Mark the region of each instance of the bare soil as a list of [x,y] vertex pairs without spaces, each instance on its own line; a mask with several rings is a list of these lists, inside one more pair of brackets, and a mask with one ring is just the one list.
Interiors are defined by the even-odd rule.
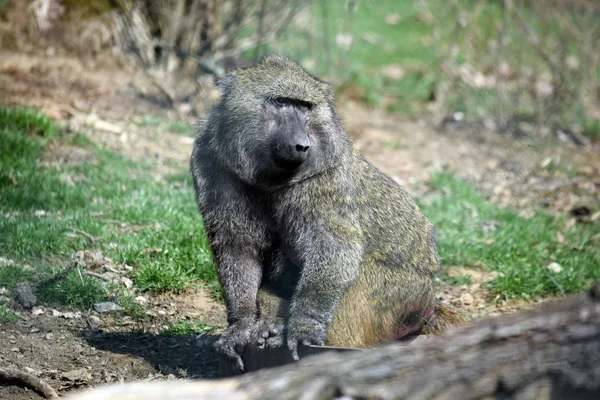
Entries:
[[[558,213],[564,213],[579,205],[598,200],[600,189],[599,147],[581,148],[565,143],[559,147],[535,149],[525,141],[485,132],[475,135],[462,130],[438,132],[426,121],[417,121],[368,109],[349,101],[340,103],[339,112],[356,144],[370,161],[418,196],[429,190],[423,182],[432,172],[447,169],[473,182],[492,200],[502,205],[516,207],[526,213],[541,206]],[[226,323],[224,306],[216,303],[201,288],[179,293],[172,293],[149,299],[158,312],[153,326],[117,324],[108,317],[92,312],[61,316],[50,309],[22,313],[23,319],[15,325],[0,326],[0,365],[20,368],[42,378],[61,394],[99,384],[137,380],[172,379],[187,377],[203,379],[217,377],[217,359],[212,350],[213,336],[171,337],[152,333],[158,325],[180,318],[199,318],[214,326],[224,327]],[[5,52],[0,59],[0,98],[4,104],[17,104],[37,107],[74,130],[82,130],[94,141],[137,160],[152,161],[157,179],[187,167],[192,145],[190,136],[167,132],[162,128],[130,123],[145,115],[193,121],[194,116],[163,109],[150,88],[131,71],[102,68],[65,56],[10,54]],[[491,298],[484,284],[489,277],[476,270],[466,271],[459,266],[450,266],[452,273],[472,275],[471,285],[442,287],[438,296],[470,317],[509,312],[536,305],[523,301],[498,302]],[[91,156],[81,149],[59,148],[48,151],[45,163],[73,162]],[[543,168],[549,157],[560,160],[579,173],[579,179],[569,182]],[[7,383],[0,383],[0,398],[10,400],[38,399],[36,392]]]

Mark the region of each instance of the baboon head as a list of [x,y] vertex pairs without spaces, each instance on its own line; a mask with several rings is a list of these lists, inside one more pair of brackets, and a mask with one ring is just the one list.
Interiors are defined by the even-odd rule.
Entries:
[[221,83],[222,98],[209,119],[209,126],[218,127],[213,133],[222,162],[245,182],[258,186],[271,187],[294,183],[323,171],[341,161],[341,155],[349,151],[349,141],[336,115],[332,91],[328,84],[309,74],[296,63],[281,56],[270,56],[250,68],[233,70]]

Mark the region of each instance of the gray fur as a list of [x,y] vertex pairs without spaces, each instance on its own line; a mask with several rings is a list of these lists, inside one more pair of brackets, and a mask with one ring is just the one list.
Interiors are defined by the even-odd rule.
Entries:
[[[392,329],[402,330],[406,324],[418,324],[433,305],[433,276],[440,268],[434,230],[410,196],[398,185],[371,165],[355,151],[336,114],[334,101],[329,85],[309,75],[294,62],[279,56],[271,56],[250,69],[232,71],[221,84],[222,98],[201,123],[192,154],[191,165],[198,205],[203,218],[227,305],[229,328],[217,344],[217,350],[231,358],[242,369],[239,350],[257,337],[260,345],[271,335],[282,341],[280,316],[284,318],[286,343],[295,356],[298,343],[326,344],[333,334],[329,328],[336,317],[341,320],[347,312],[338,310],[348,299],[342,300],[352,287],[370,287],[362,292],[364,300],[381,312],[381,322],[374,322],[362,331],[374,329],[379,341]],[[268,162],[269,121],[264,119],[266,104],[278,95],[308,102],[312,105],[306,128],[312,142],[308,157],[296,171],[283,173]],[[356,321],[336,322],[340,332],[361,321],[361,315],[356,315]],[[281,302],[271,307],[261,300],[260,292],[269,294],[263,298],[274,298]],[[342,339],[352,333],[335,334]]]

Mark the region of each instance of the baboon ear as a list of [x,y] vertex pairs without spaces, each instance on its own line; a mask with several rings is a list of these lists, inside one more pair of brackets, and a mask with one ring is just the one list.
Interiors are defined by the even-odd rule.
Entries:
[[224,94],[229,92],[233,83],[234,73],[235,72],[230,72],[221,79],[218,83],[218,87],[220,91]]

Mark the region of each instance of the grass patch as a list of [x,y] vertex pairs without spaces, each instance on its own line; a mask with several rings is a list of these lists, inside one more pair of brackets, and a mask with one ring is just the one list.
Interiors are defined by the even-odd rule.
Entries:
[[596,141],[600,141],[600,120],[593,120],[583,119],[583,134],[590,138],[591,140]]
[[0,304],[0,325],[3,324],[7,324],[16,322],[20,320],[20,317],[14,313],[15,312],[11,309],[5,304]]
[[135,301],[135,296],[128,294],[121,294],[117,297],[116,301],[122,308],[122,313],[131,317],[134,321],[139,322],[143,322],[147,320],[148,316],[146,313],[148,307]]
[[[118,263],[124,263],[134,267],[132,276],[137,290],[158,292],[202,285],[211,289],[217,298],[222,298],[205,233],[195,205],[191,177],[184,171],[159,182],[148,174],[149,165],[130,161],[74,137],[60,136],[60,131],[45,118],[28,111],[0,108],[0,145],[12,150],[0,153],[0,252],[4,258],[14,260],[16,264],[0,266],[0,282],[10,290],[20,281],[40,282],[67,266],[76,250],[98,249]],[[458,265],[498,271],[501,275],[490,284],[496,292],[507,297],[527,297],[559,294],[561,288],[568,293],[587,288],[600,278],[600,251],[591,239],[600,232],[598,225],[577,224],[568,228],[565,219],[539,213],[531,218],[525,218],[510,210],[502,209],[488,202],[469,184],[446,174],[435,175],[431,182],[441,194],[420,201],[423,209],[437,227],[441,254],[446,265]],[[76,267],[60,279],[38,287],[38,296],[42,302],[88,309],[93,303],[110,298],[105,286]],[[37,163],[49,140],[82,146],[93,153],[93,160],[77,165],[42,167]],[[146,309],[134,301],[132,296],[117,295],[117,300],[124,308],[124,313],[143,321]],[[199,332],[209,328],[201,323],[186,321],[170,327],[167,331],[176,334],[183,332]],[[545,267],[554,262],[561,266],[561,271],[555,272]],[[78,178],[66,181],[65,175]],[[459,278],[452,283],[467,283]],[[559,231],[564,239],[558,240]]]
[[31,269],[27,269],[22,266],[18,265],[8,265],[6,266],[0,266],[0,286],[5,287],[8,289],[12,289],[19,283],[25,281],[33,281],[37,279],[36,275]]
[[[492,289],[502,296],[527,298],[546,295],[556,295],[561,293],[559,286],[567,293],[575,292],[589,287],[600,278],[600,249],[589,240],[600,232],[599,224],[577,224],[567,229],[566,217],[556,217],[540,212],[529,218],[522,217],[514,211],[500,208],[484,199],[473,186],[446,173],[433,176],[431,182],[442,194],[419,201],[424,211],[437,228],[440,251],[444,264],[448,266],[457,265],[498,271],[500,276],[491,283]],[[554,262],[561,266],[561,272],[555,272],[546,267]],[[565,240],[559,240],[558,232],[563,236]]]
[[107,300],[106,291],[102,286],[100,281],[87,275],[79,268],[75,268],[62,277],[55,281],[40,285],[36,291],[37,296],[44,304],[55,305],[67,305],[79,309],[91,309],[94,303]]
[[[180,173],[160,183],[148,173],[150,164],[136,163],[92,145],[78,136],[61,135],[60,130],[49,119],[30,110],[18,110],[0,107],[0,215],[0,254],[15,261],[17,265],[30,264],[32,271],[16,266],[0,268],[0,281],[9,287],[23,280],[35,282],[48,276],[55,270],[68,264],[76,251],[97,249],[102,251],[116,263],[125,263],[134,267],[133,278],[138,290],[161,290],[180,289],[202,283],[212,287],[218,285],[207,241],[194,200],[193,187],[189,174]],[[60,281],[40,290],[42,300],[86,309],[93,302],[105,299],[106,292],[95,278],[91,278],[74,269]],[[92,159],[77,165],[41,166],[38,162],[50,140],[57,146],[68,144],[83,147],[94,155]]]
[[210,332],[210,331],[214,330],[214,326],[207,325],[200,321],[192,320],[185,320],[171,323],[168,327],[161,331],[161,334],[170,336],[183,335],[187,336]]
[[[435,81],[436,61],[435,49],[432,43],[434,22],[428,20],[423,5],[411,0],[385,0],[374,2],[359,2],[352,18],[353,41],[350,49],[337,45],[336,41],[346,30],[349,20],[349,14],[346,0],[334,0],[326,2],[313,2],[307,11],[313,22],[306,25],[291,24],[277,41],[267,47],[268,51],[281,53],[299,60],[313,73],[330,80],[335,78],[336,83],[354,82],[365,90],[364,100],[368,103],[378,105],[384,95],[393,96],[398,103],[397,108],[408,108],[407,103],[414,101],[425,102],[429,97]],[[381,72],[381,67],[390,64],[399,65],[406,72],[401,80],[387,79]],[[393,14],[400,14],[397,23],[386,23],[386,18]],[[436,1],[426,6],[435,11],[441,3]],[[324,50],[326,42],[329,42],[330,58]],[[244,54],[252,60],[253,50]],[[323,20],[325,13],[328,19]]]
[[195,133],[193,127],[188,123],[184,121],[178,120],[170,122],[167,126],[167,130],[172,133],[180,134],[188,136],[194,136]]
[[[536,34],[536,46],[531,44],[513,12],[509,17],[507,26],[503,28],[504,10],[503,1],[460,0],[455,2],[440,0],[389,0],[350,2],[346,0],[311,2],[296,21],[288,25],[277,41],[264,45],[262,53],[276,52],[295,58],[312,73],[334,83],[341,92],[377,107],[384,105],[390,111],[411,114],[429,111],[427,104],[434,99],[436,88],[449,84],[449,98],[444,100],[449,111],[464,111],[468,119],[479,119],[504,113],[533,112],[549,124],[560,121],[562,126],[579,125],[587,136],[594,140],[600,139],[600,124],[581,117],[582,110],[597,108],[587,100],[577,98],[583,86],[597,85],[600,73],[589,56],[597,46],[598,18],[582,9],[561,12],[536,4],[514,4],[526,26]],[[495,88],[473,82],[467,84],[458,78],[457,68],[467,67],[461,74],[473,81],[482,73],[490,77],[497,68],[500,54],[503,60],[521,78],[529,81],[528,70],[538,76],[553,73],[553,80],[558,79],[555,71],[557,67],[568,84],[554,91],[558,101],[550,106],[529,93],[521,84],[516,88],[509,88],[507,98]],[[257,59],[257,49],[242,53],[249,60]],[[254,30],[242,29],[240,35],[247,39],[255,34]],[[506,36],[501,53],[498,44],[502,34]],[[569,68],[567,60],[578,60],[578,66]],[[540,53],[554,55],[550,64]],[[349,10],[351,3],[356,6],[353,11]],[[590,41],[581,41],[585,35]]]

